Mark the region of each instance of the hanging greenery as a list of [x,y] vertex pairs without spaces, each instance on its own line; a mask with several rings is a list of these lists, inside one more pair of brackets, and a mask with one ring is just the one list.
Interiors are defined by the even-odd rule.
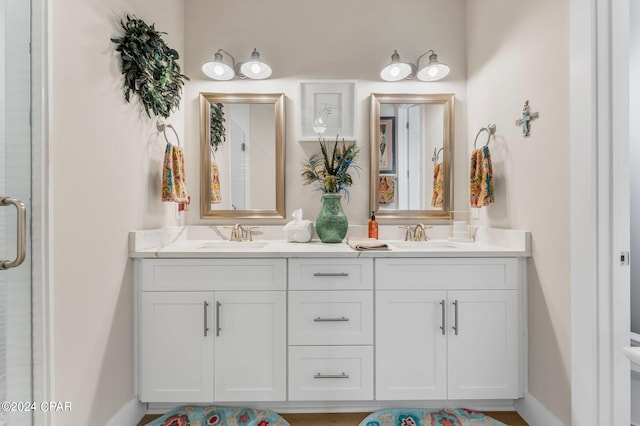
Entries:
[[124,96],[126,101],[130,102],[130,92],[136,93],[141,101],[148,116],[154,115],[168,118],[170,114],[179,108],[182,87],[189,78],[181,73],[180,67],[177,62],[179,55],[177,51],[168,47],[161,38],[161,34],[166,34],[155,30],[154,25],[148,26],[143,20],[127,15],[126,22],[121,21],[121,25],[125,32],[124,36],[110,39],[117,46],[116,50],[121,53],[121,70],[124,77]]
[[225,119],[224,116],[224,107],[222,103],[212,103],[210,106],[210,140],[211,148],[215,153],[219,147],[226,139],[226,132],[224,124]]

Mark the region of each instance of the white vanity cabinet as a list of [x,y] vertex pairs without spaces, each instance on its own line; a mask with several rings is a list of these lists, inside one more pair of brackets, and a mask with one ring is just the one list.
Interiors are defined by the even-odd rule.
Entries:
[[514,399],[523,395],[523,368],[524,322],[522,304],[522,288],[524,277],[524,260],[516,258],[386,258],[376,260],[376,400],[456,399]]
[[397,244],[384,251],[355,251],[345,244],[297,244],[268,239],[256,245],[206,239],[211,229],[179,229],[138,231],[131,239],[135,284],[134,347],[136,396],[155,411],[181,404],[245,405],[291,412],[340,411],[372,411],[384,406],[458,406],[471,402],[479,409],[508,407],[525,394],[527,365],[526,266],[530,251],[530,237],[527,231],[479,229],[474,243],[444,244],[435,243]]
[[374,391],[373,364],[373,259],[343,258],[298,258],[289,260],[289,401],[321,401],[372,400]]
[[138,277],[138,347],[139,399],[143,402],[176,402],[211,403],[215,401],[286,401],[286,259],[238,259],[140,259],[136,265]]

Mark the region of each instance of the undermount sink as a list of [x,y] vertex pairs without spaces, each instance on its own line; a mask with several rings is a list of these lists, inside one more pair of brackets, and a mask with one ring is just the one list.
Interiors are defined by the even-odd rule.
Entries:
[[418,250],[441,249],[457,249],[460,247],[452,242],[444,240],[428,240],[426,241],[396,241],[388,242],[388,246],[394,247],[398,249],[411,249]]
[[208,241],[210,242],[205,242],[199,245],[199,249],[217,249],[221,250],[236,249],[240,250],[264,248],[268,243],[267,241],[245,241],[241,242],[231,241]]

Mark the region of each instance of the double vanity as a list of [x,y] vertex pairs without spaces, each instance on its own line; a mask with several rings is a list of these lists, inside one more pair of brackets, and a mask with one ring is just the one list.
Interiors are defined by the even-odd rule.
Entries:
[[478,408],[513,405],[513,400],[522,397],[526,387],[526,259],[530,254],[529,232],[479,228],[474,242],[459,243],[441,237],[422,242],[380,239],[388,244],[389,251],[355,251],[346,244],[294,243],[273,239],[235,242],[222,239],[222,232],[215,227],[193,226],[134,232],[130,238],[130,254],[135,264],[135,339],[136,391],[140,400],[154,406],[183,403],[250,404],[279,410],[322,411],[371,408],[396,405],[459,405],[463,400]]

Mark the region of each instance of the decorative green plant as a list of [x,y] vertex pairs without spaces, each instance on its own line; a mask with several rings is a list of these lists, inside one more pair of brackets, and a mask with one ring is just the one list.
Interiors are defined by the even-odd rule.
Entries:
[[318,189],[325,193],[338,193],[342,191],[348,196],[348,192],[347,187],[353,183],[351,175],[348,171],[350,166],[359,171],[359,167],[354,162],[359,151],[356,147],[355,142],[350,144],[342,143],[340,147],[337,136],[330,156],[328,152],[327,144],[323,138],[319,135],[319,141],[322,156],[322,160],[317,153],[308,158],[303,164],[303,170],[301,174],[305,185],[317,183]]
[[143,20],[127,15],[126,22],[121,21],[121,25],[125,33],[122,37],[114,38],[110,40],[117,45],[116,50],[120,52],[122,61],[121,70],[124,77],[124,96],[126,101],[130,102],[130,92],[136,93],[141,101],[148,116],[152,113],[166,118],[179,107],[181,92],[185,80],[190,80],[187,76],[183,75],[177,62],[179,55],[177,51],[168,47],[161,38],[161,34],[167,34],[155,30],[154,25],[149,26]]
[[211,148],[215,153],[219,147],[226,139],[226,133],[224,125],[225,118],[224,117],[224,105],[221,103],[212,103],[210,106],[210,140]]

